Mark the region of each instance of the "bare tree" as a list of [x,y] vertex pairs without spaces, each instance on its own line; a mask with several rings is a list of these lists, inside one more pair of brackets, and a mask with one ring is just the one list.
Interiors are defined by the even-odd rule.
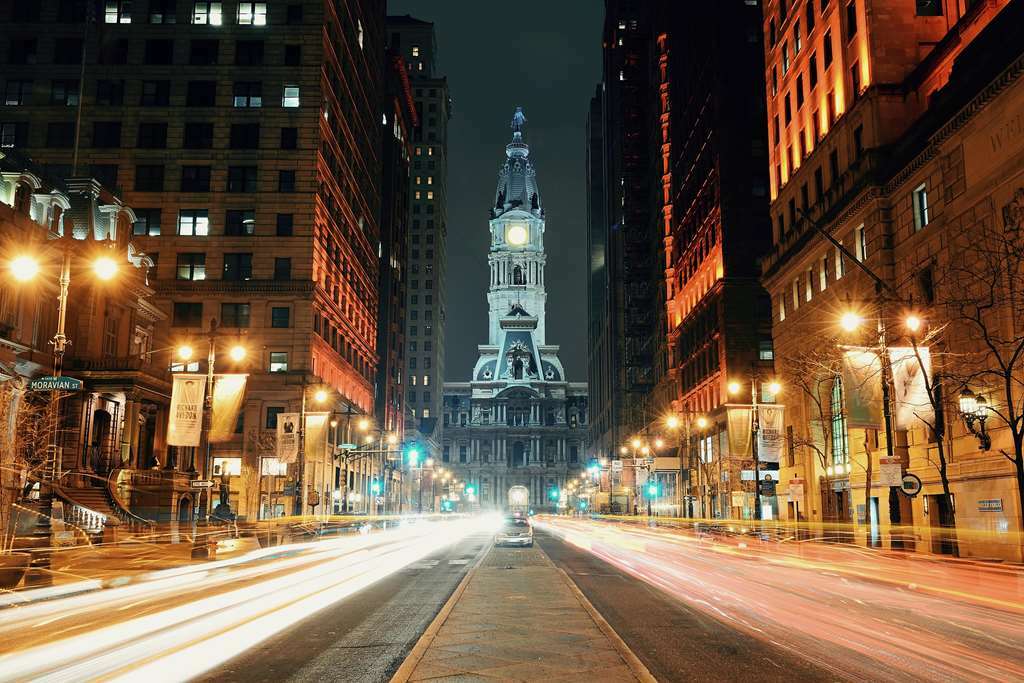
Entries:
[[989,415],[1009,431],[1011,446],[998,450],[1013,466],[1020,501],[1024,504],[1024,304],[1019,285],[1024,277],[1024,189],[1019,189],[1013,199],[1002,211],[1002,216],[980,215],[976,224],[952,237],[947,260],[937,265],[934,280],[937,305],[943,309],[949,322],[948,343],[958,355],[955,371],[949,373],[960,388],[969,388],[987,398]]

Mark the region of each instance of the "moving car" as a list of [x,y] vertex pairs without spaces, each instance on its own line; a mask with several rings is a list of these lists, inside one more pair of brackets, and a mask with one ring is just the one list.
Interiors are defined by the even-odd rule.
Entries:
[[505,517],[501,529],[496,533],[494,541],[496,546],[518,546],[533,547],[533,531],[532,526],[526,516],[513,515]]

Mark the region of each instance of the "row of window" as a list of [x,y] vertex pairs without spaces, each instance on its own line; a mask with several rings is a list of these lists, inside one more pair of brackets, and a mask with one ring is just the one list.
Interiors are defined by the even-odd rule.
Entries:
[[[203,327],[203,302],[174,302],[173,306],[172,327]],[[238,328],[248,328],[250,324],[251,305],[247,303],[221,303],[218,322],[221,327]],[[279,307],[271,306],[270,328],[291,328],[291,307],[283,306]]]
[[[177,189],[182,192],[205,193],[212,191],[211,176],[213,167],[206,165],[188,165],[181,167],[180,182]],[[225,188],[228,193],[254,193],[259,190],[257,166],[228,166],[227,182]],[[136,165],[134,190],[138,192],[162,192],[166,190],[164,165]],[[118,180],[118,164],[95,164],[90,167],[91,174],[106,186],[113,188],[119,187]],[[296,170],[279,170],[275,191],[282,193],[296,193]],[[265,192],[271,188],[264,187]]]
[[[176,255],[175,278],[179,280],[200,281],[207,279],[207,254],[202,252],[181,252]],[[229,281],[240,281],[249,280],[253,278],[252,253],[242,253],[228,252],[223,254],[222,259],[223,266],[221,279]],[[291,258],[285,257],[275,257],[272,278],[276,280],[290,280],[292,272]]]
[[[178,211],[176,226],[176,234],[183,236],[207,236],[211,234],[209,210],[205,208],[183,208]],[[230,209],[225,212],[224,235],[231,236],[251,236],[257,234],[257,224],[255,209]],[[134,208],[137,219],[133,227],[133,234],[139,236],[160,236],[162,232],[162,210],[158,208]],[[294,214],[278,213],[276,217],[275,230],[274,234],[279,237],[291,237],[294,233]]]
[[[82,23],[94,16],[92,5],[100,9],[102,22],[106,24],[131,24],[135,21],[147,20],[151,24],[177,24],[179,8],[186,8],[189,12],[188,20],[191,24],[218,26],[223,25],[225,17],[224,2],[203,0],[147,0],[146,10],[142,10],[143,0],[103,0],[97,3],[92,0],[59,0],[56,19],[59,23]],[[236,24],[243,26],[266,26],[268,22],[268,2],[256,2],[240,0],[233,15]],[[11,4],[11,19],[15,22],[40,22],[42,3],[38,0],[15,0]],[[303,18],[303,5],[296,3],[288,3],[282,22],[289,25],[301,25]]]

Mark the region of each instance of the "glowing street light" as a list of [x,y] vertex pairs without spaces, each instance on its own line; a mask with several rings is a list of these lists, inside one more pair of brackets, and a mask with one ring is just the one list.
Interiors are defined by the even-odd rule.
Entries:
[[11,260],[9,264],[10,271],[15,280],[22,282],[26,282],[32,280],[38,275],[40,268],[38,261],[33,257],[26,255],[21,255]]
[[628,454],[628,450],[630,450],[625,446],[621,446],[619,450],[620,455],[624,455]]
[[634,438],[631,443],[632,443],[632,447],[635,449],[639,449],[641,447],[642,443],[640,439],[638,438]]
[[840,326],[847,332],[853,332],[857,330],[863,322],[863,318],[855,312],[851,311],[846,311],[840,318]]
[[194,354],[194,349],[191,345],[183,344],[176,349],[177,356],[180,360],[185,361],[191,360]]
[[98,279],[105,281],[111,280],[116,276],[118,269],[117,263],[111,258],[107,256],[103,256],[96,259],[93,263],[93,269],[94,273]]
[[660,438],[657,438],[654,443],[656,449],[661,449],[664,445],[664,440]]
[[740,393],[742,387],[739,382],[734,380],[729,382],[727,386],[727,390],[729,394],[735,395]]
[[697,418],[696,423],[699,429],[704,429],[708,426],[708,422],[707,417],[701,416]]
[[905,318],[904,323],[907,330],[912,333],[915,333],[919,331],[923,325],[923,321],[918,315],[910,314]]
[[357,426],[360,431],[366,431],[369,429],[370,423],[367,418],[362,418],[358,421]]
[[774,396],[780,393],[782,389],[781,384],[777,381],[770,381],[766,387],[769,393]]
[[232,360],[236,362],[240,362],[246,358],[247,352],[244,346],[240,345],[235,345],[229,350],[229,355]]
[[314,399],[316,402],[321,404],[326,402],[328,398],[328,395],[326,391],[322,389],[316,391],[314,395]]
[[666,418],[666,425],[669,429],[673,429],[673,430],[678,428],[680,423],[678,418],[674,415],[670,415],[670,416]]

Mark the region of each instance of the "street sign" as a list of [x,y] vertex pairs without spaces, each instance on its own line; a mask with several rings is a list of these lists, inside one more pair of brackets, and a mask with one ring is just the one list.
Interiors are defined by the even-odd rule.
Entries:
[[618,459],[612,460],[611,465],[611,470],[614,472],[621,472],[623,469],[623,461]]
[[647,467],[652,467],[655,463],[655,458],[653,457],[647,457],[645,463]]
[[922,483],[920,478],[916,475],[908,473],[901,478],[901,491],[906,495],[910,497],[915,497],[922,489]]
[[213,488],[214,483],[212,480],[191,480],[190,483],[190,488],[199,489]]
[[803,506],[804,502],[804,480],[801,478],[795,478],[790,480],[789,481],[789,497],[790,501],[798,505]]
[[769,474],[765,474],[763,480],[759,482],[760,492],[762,496],[774,496],[776,493],[775,489],[776,485],[775,481]]
[[336,446],[340,449],[345,450],[354,450],[358,448],[357,444],[351,443],[343,443]]
[[81,380],[71,377],[64,377],[46,376],[32,380],[29,384],[30,390],[37,391],[63,391],[76,392],[81,390],[83,385]]

